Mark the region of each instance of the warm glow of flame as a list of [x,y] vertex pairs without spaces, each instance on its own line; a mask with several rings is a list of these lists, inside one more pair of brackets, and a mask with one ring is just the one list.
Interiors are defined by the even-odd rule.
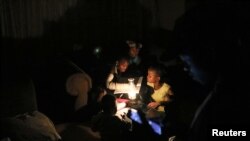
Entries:
[[136,99],[136,91],[134,90],[130,90],[128,94],[129,98],[129,99],[133,100]]

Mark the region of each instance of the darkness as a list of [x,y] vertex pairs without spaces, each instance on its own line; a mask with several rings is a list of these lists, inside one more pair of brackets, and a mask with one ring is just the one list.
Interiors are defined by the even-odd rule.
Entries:
[[[228,1],[228,5],[223,6],[217,11],[213,9],[221,2],[210,2],[206,0],[201,1],[193,0],[180,0],[176,2],[169,0],[142,1],[138,0],[129,1],[127,0],[79,0],[73,1],[67,0],[60,2],[61,6],[60,8],[56,7],[57,4],[47,3],[49,7],[44,13],[48,15],[54,12],[53,9],[58,8],[57,11],[61,10],[63,14],[59,14],[53,18],[45,18],[39,23],[36,18],[42,17],[40,13],[33,7],[34,13],[31,14],[19,13],[12,8],[21,3],[4,0],[0,2],[4,8],[0,10],[2,18],[1,38],[2,42],[1,49],[1,117],[10,117],[22,113],[37,110],[45,114],[52,120],[55,125],[67,122],[72,121],[71,116],[74,112],[74,102],[75,98],[66,93],[65,82],[69,76],[82,70],[89,74],[93,82],[93,89],[90,93],[95,92],[96,88],[105,86],[105,80],[111,68],[117,59],[121,56],[127,55],[128,49],[125,40],[134,40],[144,44],[140,55],[148,65],[158,62],[164,64],[167,72],[167,79],[176,95],[176,99],[180,101],[177,105],[172,105],[176,115],[169,118],[174,118],[178,121],[177,126],[173,131],[186,132],[192,120],[196,109],[203,101],[208,90],[196,82],[183,70],[183,65],[178,56],[182,50],[181,46],[189,46],[189,43],[199,46],[206,44],[205,40],[212,36],[217,37],[216,32],[230,28],[233,34],[242,36],[242,51],[249,47],[250,36],[247,27],[249,27],[249,3],[244,1],[240,2]],[[247,65],[246,60],[250,59],[247,51],[238,59],[230,59],[235,65],[238,71],[244,69]],[[200,6],[204,6],[209,12],[201,10],[204,14],[198,13],[192,13],[192,10]],[[214,27],[206,27],[217,22],[218,21],[224,21],[217,24],[224,24],[225,29]],[[27,1],[23,3],[24,9],[35,5],[40,8],[39,3],[29,4]],[[185,37],[186,40],[179,40],[190,32],[194,32],[196,36]],[[210,19],[209,15],[216,15],[217,12],[222,14],[216,17],[219,19]],[[203,43],[203,38],[199,38],[200,32],[207,33]],[[228,20],[237,28],[232,28],[224,22]],[[191,17],[187,14],[193,15],[196,20],[188,20],[184,17]],[[182,21],[186,22],[182,28],[176,28]],[[229,50],[231,52],[230,46],[226,46],[221,51]],[[206,56],[200,56],[197,60],[205,58],[206,62]],[[20,20],[22,15],[25,15],[24,21]],[[203,23],[205,27],[202,27],[196,26]],[[67,6],[66,2],[75,3]],[[42,25],[41,32],[37,25]],[[100,49],[100,52],[95,53],[95,49]],[[229,56],[222,54],[221,58]],[[205,47],[199,50],[206,51]],[[189,29],[196,29],[196,31],[190,31]],[[211,60],[208,60],[207,67]],[[201,32],[200,29],[206,29]],[[164,8],[165,5],[169,10]],[[193,26],[195,22],[196,27]]]

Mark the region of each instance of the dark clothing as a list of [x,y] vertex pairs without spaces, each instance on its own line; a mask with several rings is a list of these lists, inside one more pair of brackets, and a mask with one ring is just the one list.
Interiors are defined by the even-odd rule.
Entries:
[[245,130],[249,127],[250,123],[249,121],[249,117],[246,116],[246,112],[250,110],[250,107],[247,105],[248,101],[244,94],[242,93],[243,87],[235,84],[231,85],[225,82],[216,85],[215,87],[204,100],[202,104],[197,109],[189,130],[187,137],[188,141],[204,141],[213,140],[212,135],[212,129],[224,130],[228,131],[232,129],[237,131],[238,130]]
[[117,116],[108,114],[106,113],[101,113],[99,114],[93,118],[92,123],[92,130],[94,131],[98,131],[100,132],[102,141],[120,141],[124,140],[124,138],[123,133],[124,133],[130,128],[130,124],[123,121],[118,118]]
[[149,103],[153,101],[152,97],[150,96],[152,95],[154,91],[153,88],[147,85],[143,85],[140,90],[140,97],[143,103],[147,105]]
[[87,104],[88,105],[82,107],[74,113],[72,119],[71,118],[72,122],[87,122],[91,120],[94,115],[98,114],[101,110],[101,104],[98,102],[94,102]]
[[127,72],[128,77],[137,77],[144,76],[144,69],[146,69],[146,68],[143,64],[143,62],[142,62],[140,57],[138,56],[133,58],[131,57],[129,57],[129,64],[128,68],[126,72]]

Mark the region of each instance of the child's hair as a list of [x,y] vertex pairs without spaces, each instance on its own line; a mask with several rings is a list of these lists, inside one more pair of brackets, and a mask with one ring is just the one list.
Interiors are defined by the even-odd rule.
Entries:
[[137,41],[131,40],[127,40],[126,42],[129,48],[133,48],[134,47],[138,49],[141,49],[143,45]]
[[163,66],[159,64],[154,64],[156,65],[152,65],[147,69],[151,71],[155,71],[155,72],[161,79],[160,78],[160,83],[161,83],[165,82],[165,78],[166,72]]
[[114,96],[110,94],[106,94],[105,97],[104,95],[101,101],[103,112],[108,113],[114,113],[112,112],[116,113],[116,100],[115,96]]
[[123,56],[119,58],[117,62],[118,64],[122,64],[126,62],[129,62],[129,59],[126,57]]

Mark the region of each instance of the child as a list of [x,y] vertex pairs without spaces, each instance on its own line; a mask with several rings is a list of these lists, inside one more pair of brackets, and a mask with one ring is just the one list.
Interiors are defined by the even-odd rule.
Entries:
[[129,64],[128,59],[123,57],[124,58],[119,59],[116,64],[112,69],[106,81],[106,85],[107,89],[112,90],[121,90],[126,89],[128,88],[128,84],[126,83],[119,83],[119,79],[124,75],[127,69]]
[[142,44],[138,42],[131,40],[130,40],[126,41],[126,42],[129,48],[128,54],[129,62],[128,74],[132,77],[139,77],[143,75],[143,63],[141,57],[139,55],[140,52],[142,47]]
[[114,96],[109,94],[108,94],[103,97],[101,102],[103,111],[97,115],[92,119],[92,130],[95,131],[99,131],[101,136],[102,141],[118,141],[123,140],[124,137],[123,134],[130,129],[131,125],[130,123],[120,119],[120,118],[115,115],[117,111],[116,100]]
[[171,89],[170,85],[169,85],[163,81],[163,75],[164,73],[163,68],[162,68],[159,66],[152,66],[148,68],[147,82],[147,86],[148,85],[154,89],[154,91],[152,95],[151,96],[152,101],[148,103],[147,107],[148,106],[150,108],[155,109],[160,112],[164,112],[164,108],[166,104],[170,102],[172,100],[171,98],[173,95],[173,91],[172,93]]

